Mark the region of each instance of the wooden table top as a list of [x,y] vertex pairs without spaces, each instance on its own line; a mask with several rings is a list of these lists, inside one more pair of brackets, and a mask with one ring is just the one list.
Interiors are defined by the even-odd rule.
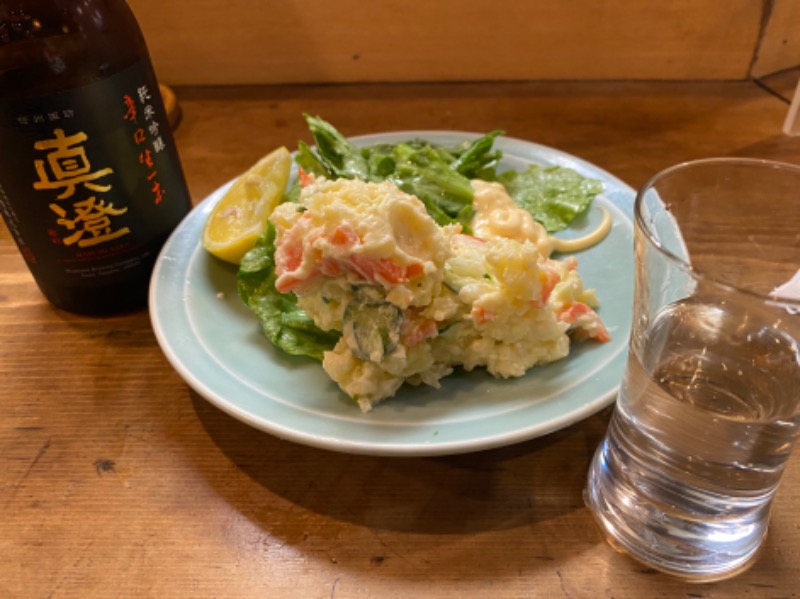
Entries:
[[[800,584],[800,520],[795,503],[800,493],[800,462],[791,459],[774,506],[771,531],[758,563],[734,580],[697,587],[644,568],[606,545],[581,499],[588,462],[605,429],[609,410],[542,438],[479,453],[430,458],[390,458],[339,454],[282,441],[231,418],[193,392],[168,363],[155,339],[147,311],[106,318],[85,318],[58,311],[43,301],[4,225],[0,225],[0,548],[0,598],[210,597],[250,598],[563,597],[569,598],[716,597],[796,597]],[[636,187],[661,168],[687,159],[725,155],[762,157],[800,163],[800,139],[780,135],[788,103],[755,83],[574,83],[314,86],[176,90],[184,112],[176,136],[195,203],[276,146],[309,139],[301,113],[320,114],[348,135],[407,129],[504,130],[509,135],[562,149],[601,166]]]

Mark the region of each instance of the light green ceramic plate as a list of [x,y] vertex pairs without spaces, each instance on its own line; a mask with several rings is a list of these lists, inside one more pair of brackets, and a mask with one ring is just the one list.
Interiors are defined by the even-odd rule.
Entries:
[[[612,336],[611,342],[574,344],[570,355],[562,361],[533,369],[520,379],[498,380],[482,371],[456,374],[444,380],[441,389],[408,386],[366,415],[328,378],[317,361],[287,356],[272,346],[261,332],[259,323],[239,299],[236,290],[236,268],[211,257],[199,243],[202,227],[212,207],[228,186],[222,187],[196,207],[178,227],[164,247],[153,274],[150,293],[150,312],[156,336],[167,358],[189,385],[207,400],[239,420],[281,438],[329,450],[363,454],[405,456],[454,454],[508,445],[549,433],[585,418],[614,401],[626,359],[631,320],[633,289],[632,208],[635,191],[612,175],[587,162],[551,148],[509,138],[498,138],[495,145],[504,152],[503,167],[521,169],[530,163],[566,166],[604,182],[604,194],[595,201],[610,210],[615,224],[603,243],[576,255],[586,287],[595,288],[601,304],[599,312]],[[417,137],[448,146],[476,136],[470,133],[410,131],[353,138],[354,144],[394,143]],[[585,234],[600,218],[595,209],[564,236]]]

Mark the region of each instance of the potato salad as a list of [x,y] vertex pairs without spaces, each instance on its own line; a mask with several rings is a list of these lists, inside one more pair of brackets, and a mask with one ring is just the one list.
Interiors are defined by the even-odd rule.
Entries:
[[281,203],[269,217],[277,232],[275,248],[276,289],[296,294],[299,305],[321,330],[342,333],[334,347],[324,353],[322,364],[327,374],[366,412],[378,402],[394,395],[403,383],[439,386],[439,380],[459,366],[469,370],[480,366],[496,377],[521,377],[530,367],[566,357],[570,346],[570,335],[604,341],[609,337],[594,308],[598,305],[594,293],[583,288],[575,257],[560,261],[550,258],[553,243],[543,226],[515,204],[501,184],[473,180],[475,207],[471,234],[464,234],[458,224],[439,226],[427,212],[421,200],[400,190],[394,183],[307,177],[297,203]]
[[[300,142],[294,155],[283,149],[260,161],[233,189],[229,204],[222,203],[214,223],[223,231],[243,230],[235,239],[206,245],[224,259],[236,255],[248,244],[237,274],[239,295],[260,321],[266,337],[283,352],[319,360],[326,373],[365,413],[407,384],[439,387],[441,379],[456,370],[482,368],[495,377],[519,377],[532,367],[566,357],[573,339],[603,342],[610,338],[596,310],[599,304],[593,291],[584,289],[575,257],[563,257],[565,252],[580,249],[583,242],[565,244],[553,234],[587,211],[603,185],[567,168],[532,164],[523,170],[502,169],[502,153],[494,145],[499,130],[447,148],[421,139],[357,147],[323,119],[306,115],[316,148]],[[249,207],[251,203],[270,208],[263,232],[254,243],[250,226],[241,226],[237,219],[264,212]],[[598,242],[610,226],[608,217],[590,242]]]

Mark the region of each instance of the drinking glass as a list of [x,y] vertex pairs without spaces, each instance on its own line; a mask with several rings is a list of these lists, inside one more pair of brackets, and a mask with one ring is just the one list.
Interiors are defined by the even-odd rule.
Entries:
[[612,546],[654,568],[697,583],[718,580],[740,573],[753,563],[767,531],[771,504],[800,428],[800,275],[800,167],[763,160],[722,158],[681,163],[654,176],[638,193],[634,207],[635,291],[633,322],[627,366],[609,428],[590,465],[585,500]]

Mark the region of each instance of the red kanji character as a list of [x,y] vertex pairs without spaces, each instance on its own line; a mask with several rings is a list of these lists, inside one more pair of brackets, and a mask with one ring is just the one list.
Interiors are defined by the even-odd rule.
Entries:
[[163,189],[158,181],[156,181],[153,186],[151,191],[154,193],[155,204],[160,204],[166,191]]
[[144,152],[140,153],[139,158],[139,162],[147,167],[152,168],[153,166],[153,161],[151,152],[149,148],[144,150]]
[[137,144],[140,144],[146,141],[146,136],[144,130],[145,129],[139,128],[134,133],[134,139]]
[[132,122],[137,122],[137,112],[134,100],[128,95],[124,95],[124,102],[127,110],[123,118]]

